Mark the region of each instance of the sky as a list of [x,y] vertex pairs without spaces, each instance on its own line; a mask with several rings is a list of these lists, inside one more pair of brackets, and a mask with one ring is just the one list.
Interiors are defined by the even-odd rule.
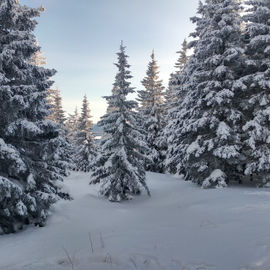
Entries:
[[53,78],[56,87],[60,89],[63,99],[63,107],[67,113],[72,113],[76,107],[81,108],[82,98],[86,94],[89,99],[93,121],[96,122],[106,112],[106,103],[102,96],[110,95],[117,70],[113,64],[116,60],[116,52],[118,52],[121,40],[123,40],[128,55],[133,77],[132,86],[138,90],[143,89],[141,81],[145,75],[152,50],[155,50],[156,58],[160,67],[160,76],[166,87],[170,73],[174,71],[174,65],[178,57],[176,53],[181,47],[181,43],[193,31],[194,26],[190,21],[190,17],[195,16],[198,5],[198,0],[20,0],[20,3],[33,7],[45,6],[45,12],[37,19],[39,23],[35,32],[43,53],[47,60],[47,66],[57,70],[57,74]]

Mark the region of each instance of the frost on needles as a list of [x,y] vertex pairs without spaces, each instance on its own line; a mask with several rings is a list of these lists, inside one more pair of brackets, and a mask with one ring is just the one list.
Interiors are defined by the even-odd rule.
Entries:
[[51,78],[56,71],[34,65],[32,59],[39,49],[33,32],[37,23],[33,18],[40,15],[41,9],[34,9],[22,6],[15,0],[1,0],[0,5],[0,94],[1,114],[0,125],[0,234],[15,232],[26,224],[33,223],[39,225],[44,225],[50,206],[62,197],[69,197],[61,189],[61,166],[57,162],[55,153],[60,145],[57,141],[59,131],[58,126],[52,121],[45,119],[48,114],[48,107],[46,102],[47,90],[52,84]]
[[103,129],[105,134],[100,145],[102,156],[98,157],[95,165],[96,171],[94,170],[91,181],[92,183],[101,182],[100,194],[106,197],[111,201],[118,201],[131,199],[133,195],[139,195],[143,187],[150,196],[149,190],[146,184],[144,167],[145,157],[141,154],[147,152],[147,147],[142,140],[143,136],[137,125],[139,117],[138,113],[134,110],[137,106],[136,102],[131,100],[127,100],[127,94],[134,93],[134,89],[130,85],[129,79],[132,78],[129,70],[129,66],[125,52],[125,47],[121,44],[119,53],[117,53],[119,61],[115,64],[118,70],[115,80],[112,95],[105,97],[108,103],[109,110],[101,119],[99,124]]

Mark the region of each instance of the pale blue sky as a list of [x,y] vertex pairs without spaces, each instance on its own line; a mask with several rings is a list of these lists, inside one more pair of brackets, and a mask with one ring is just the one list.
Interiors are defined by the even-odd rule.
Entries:
[[160,68],[160,75],[166,87],[169,75],[174,69],[174,64],[177,58],[176,52],[185,37],[187,37],[194,27],[188,18],[196,14],[198,0],[20,0],[22,4],[37,7],[43,4],[46,10],[38,20],[39,22],[36,33],[44,55],[47,59],[48,66],[55,68],[58,72],[54,79],[56,85],[60,88],[63,98],[64,109],[68,112],[72,112],[76,105],[80,108],[83,95],[87,93],[91,106],[92,114],[95,122],[106,111],[105,103],[101,97],[110,94],[116,71],[114,64],[117,53],[121,39],[127,47],[127,53],[130,57],[129,62],[133,76],[132,85],[138,89],[142,88],[140,81],[144,76],[151,52],[154,47]]

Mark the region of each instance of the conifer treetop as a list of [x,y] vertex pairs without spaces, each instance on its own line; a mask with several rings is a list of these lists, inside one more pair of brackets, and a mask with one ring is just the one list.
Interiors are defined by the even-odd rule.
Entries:
[[92,129],[93,125],[90,107],[89,104],[89,102],[86,95],[84,95],[83,100],[81,111],[80,122],[80,127],[81,129],[90,131]]
[[130,87],[130,83],[131,84],[128,80],[132,78],[130,70],[129,71],[130,66],[127,61],[128,55],[126,55],[125,51],[126,47],[123,45],[123,41],[121,41],[120,50],[117,54],[118,58],[118,60],[115,64],[118,69],[118,71],[116,75],[114,84],[113,85],[113,89],[116,94],[119,90],[120,90],[122,94],[128,95],[130,93],[134,93],[134,88]]
[[159,79],[159,67],[157,63],[157,61],[155,57],[155,53],[153,49],[151,56],[151,59],[148,65],[148,68],[146,72],[146,76],[142,81],[143,86],[144,86],[147,91],[152,92],[154,91],[157,95],[157,92],[161,92],[160,93],[164,90],[164,87],[162,85],[162,80]]
[[186,39],[185,38],[182,44],[182,47],[180,51],[177,51],[178,54],[180,54],[178,59],[175,65],[175,68],[177,68],[177,72],[181,72],[186,64],[189,58],[188,53],[188,43]]

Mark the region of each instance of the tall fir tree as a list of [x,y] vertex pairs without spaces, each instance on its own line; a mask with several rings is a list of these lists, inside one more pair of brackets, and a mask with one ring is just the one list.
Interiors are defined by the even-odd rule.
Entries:
[[72,161],[71,157],[72,153],[72,148],[71,144],[68,140],[67,135],[68,132],[66,126],[66,118],[65,113],[62,106],[62,99],[61,94],[59,89],[48,89],[47,94],[47,102],[49,106],[49,114],[46,118],[58,124],[59,133],[58,142],[60,143],[60,147],[58,149],[54,154],[57,160],[57,164],[62,166],[61,173],[65,176],[69,176],[69,171],[72,166]]
[[140,194],[142,187],[150,194],[149,190],[146,184],[145,176],[144,163],[145,158],[141,153],[147,149],[141,138],[141,134],[137,126],[138,113],[133,110],[137,107],[136,101],[127,100],[127,94],[134,93],[134,89],[130,85],[129,79],[133,77],[130,74],[125,47],[121,44],[119,53],[117,53],[119,61],[115,64],[118,69],[114,84],[114,92],[111,96],[105,97],[109,106],[115,109],[106,113],[102,118],[99,124],[109,136],[104,136],[100,146],[103,155],[97,160],[96,168],[100,168],[92,176],[91,183],[101,182],[100,194],[106,197],[111,201],[118,201],[131,199],[132,195]]
[[48,119],[60,124],[63,128],[66,120],[65,112],[63,109],[62,103],[62,99],[61,94],[59,89],[58,88],[56,89],[49,89],[48,91],[48,95],[47,99],[50,106],[50,113],[48,117]]
[[62,179],[59,173],[54,154],[58,150],[59,144],[57,139],[59,135],[57,127],[53,122],[45,119],[48,113],[46,98],[47,90],[52,84],[51,77],[55,74],[55,70],[51,70],[36,66],[30,61],[39,50],[33,32],[37,23],[34,18],[40,15],[42,9],[35,9],[20,5],[17,0],[1,0],[0,5],[0,56],[1,60],[0,73],[0,102],[1,106],[0,133],[0,234],[15,232],[20,229],[26,224],[32,223],[42,226],[47,218],[49,207],[60,198],[68,195],[61,191],[60,183]]
[[76,154],[78,153],[79,145],[78,147],[77,140],[77,135],[79,131],[79,123],[80,115],[79,115],[77,107],[76,107],[73,114],[69,114],[65,123],[65,127],[67,131],[67,135],[66,136],[68,141],[70,145],[70,166],[72,170],[77,170],[77,165],[76,167],[77,159]]
[[[41,51],[42,50],[40,50],[36,52],[32,57],[30,61],[33,65],[40,66],[45,66],[47,64],[46,59],[43,55]],[[36,40],[36,45],[39,46],[38,40],[37,42]]]
[[175,133],[174,126],[171,122],[177,121],[177,113],[179,109],[178,106],[181,98],[183,100],[185,93],[183,90],[184,76],[184,70],[189,60],[188,49],[188,44],[186,38],[182,44],[181,50],[176,53],[180,54],[180,55],[175,65],[176,71],[170,75],[168,87],[164,95],[165,99],[164,106],[165,118],[166,126],[162,132],[160,143],[161,147],[166,150],[166,157],[164,161],[164,169],[165,171],[173,174],[177,172],[175,161],[175,153],[179,150],[173,146],[177,139],[177,134]]
[[79,123],[80,115],[79,115],[77,107],[76,107],[73,114],[69,114],[66,121],[65,126],[66,124],[67,133],[67,137],[69,141],[71,144],[75,144],[76,143],[77,133],[79,130]]
[[189,59],[189,57],[188,52],[189,52],[187,39],[185,39],[182,44],[181,50],[176,52],[180,55],[175,65],[176,71],[172,73],[170,75],[168,87],[165,93],[165,107],[166,121],[168,124],[168,121],[171,116],[169,112],[174,106],[177,99],[178,90],[181,90],[182,78],[182,73]]
[[163,167],[164,153],[162,147],[160,147],[160,143],[162,134],[162,130],[165,126],[164,111],[164,88],[162,84],[162,80],[159,79],[159,74],[157,62],[153,51],[151,55],[151,60],[148,65],[146,76],[142,81],[145,90],[138,91],[138,101],[140,102],[140,106],[139,111],[141,115],[142,123],[143,128],[146,134],[146,140],[149,150],[150,148],[149,158],[149,162],[146,163],[146,169],[150,171],[157,172],[163,172]]
[[[57,171],[63,176],[68,176],[69,172],[71,159],[70,160],[71,152],[71,146],[65,138],[66,132],[65,123],[64,125],[65,119],[64,112],[62,108],[62,99],[59,90],[47,89],[47,96],[46,100],[49,105],[49,115],[48,113],[47,118],[58,124],[59,136],[55,139],[51,141],[55,143],[54,144],[58,146],[56,151],[54,153],[54,158],[50,167],[56,169],[54,168],[58,168]],[[34,53],[30,60],[30,63],[38,67],[43,66],[47,64],[46,59],[43,55],[41,51],[40,46],[38,51]],[[39,44],[36,40],[36,45],[39,46]],[[45,8],[40,8],[43,9]]]
[[76,135],[77,152],[75,155],[76,165],[78,170],[85,172],[89,172],[91,170],[92,166],[97,154],[96,150],[95,139],[93,133],[93,123],[91,119],[91,114],[87,97],[86,98],[86,94],[83,99],[82,110],[81,108],[81,113],[78,124],[78,131]]
[[184,126],[185,128],[185,121],[188,117],[189,110],[187,110],[187,103],[189,100],[187,96],[188,91],[196,87],[196,83],[194,80],[190,80],[197,66],[195,57],[191,56],[189,60],[184,68],[178,76],[179,84],[174,90],[174,100],[170,104],[170,105],[166,119],[167,120],[167,124],[164,130],[164,137],[167,143],[167,149],[166,158],[164,162],[165,170],[167,172],[180,175],[185,173],[184,170],[183,161],[185,151],[182,148],[182,143],[185,138],[180,135]]
[[181,49],[181,50],[176,52],[179,54],[179,57],[175,65],[176,70],[176,74],[177,73],[181,72],[184,68],[189,59],[188,53],[189,49],[188,47],[188,43],[186,39],[185,38],[182,44]]
[[245,163],[245,175],[257,181],[263,185],[270,182],[270,98],[269,94],[270,80],[270,0],[264,0],[262,1],[247,1],[246,3],[249,7],[244,18],[246,22],[247,32],[247,47],[246,51],[247,63],[247,73],[243,80],[246,86],[244,97],[241,102],[245,117],[245,124],[243,128],[244,153],[246,158]]
[[[50,105],[49,114],[47,118],[53,121],[62,125],[63,125],[66,119],[65,117],[65,113],[62,106],[62,99],[61,94],[58,88],[56,89],[48,89],[47,92],[47,103]],[[41,51],[41,49],[38,50],[38,51],[34,53],[30,60],[30,63],[36,66],[44,66],[47,64],[46,59],[43,55]],[[40,48],[39,45],[38,41],[36,41],[36,45]]]
[[241,173],[241,169],[238,165],[243,159],[241,140],[241,125],[243,117],[239,103],[246,87],[241,81],[244,67],[242,34],[241,3],[237,0],[209,0],[204,3],[200,3],[198,13],[202,16],[191,18],[196,24],[196,31],[191,35],[196,39],[189,45],[194,48],[194,53],[189,62],[184,73],[183,91],[186,93],[183,99],[179,97],[178,111],[175,120],[170,121],[170,129],[174,129],[178,139],[173,142],[173,147],[178,150],[171,159],[176,163],[177,173],[184,172],[187,178],[205,187],[220,186],[226,186],[228,181],[238,177]]

